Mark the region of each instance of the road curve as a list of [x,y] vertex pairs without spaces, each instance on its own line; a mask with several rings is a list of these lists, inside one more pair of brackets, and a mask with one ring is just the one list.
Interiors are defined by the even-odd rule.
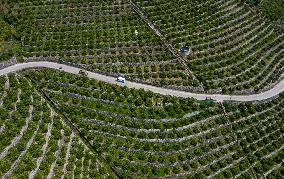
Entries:
[[[257,94],[247,95],[233,95],[211,94],[200,94],[181,91],[168,89],[163,88],[134,82],[127,81],[124,85],[130,88],[141,89],[147,90],[164,95],[168,95],[187,98],[189,97],[194,98],[198,100],[205,100],[206,98],[210,98],[219,102],[228,100],[244,102],[245,101],[259,101],[268,99],[273,97],[281,93],[284,89],[284,79],[271,89],[265,92]],[[0,76],[13,72],[19,71],[24,69],[31,68],[42,67],[55,69],[63,68],[60,70],[70,73],[74,74],[78,74],[81,69],[76,67],[66,65],[52,62],[30,62],[26,63],[22,63],[16,64],[0,70]],[[112,84],[118,84],[114,77],[107,76],[92,72],[88,72],[88,77],[94,79]]]

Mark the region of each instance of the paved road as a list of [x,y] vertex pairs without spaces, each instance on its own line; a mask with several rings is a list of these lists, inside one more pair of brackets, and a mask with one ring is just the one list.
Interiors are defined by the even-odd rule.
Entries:
[[[143,89],[147,90],[164,95],[168,95],[180,97],[186,97],[184,98],[190,97],[194,98],[198,100],[203,100],[209,98],[219,101],[231,100],[234,101],[258,101],[268,99],[272,97],[277,95],[283,91],[284,91],[284,79],[273,88],[265,92],[259,94],[247,95],[227,95],[215,94],[217,95],[211,94],[201,94],[186,92],[175,90],[167,89],[139,83],[127,81],[125,86],[132,88],[139,89],[143,88]],[[16,64],[12,66],[0,70],[0,76],[6,74],[28,68],[43,67],[55,69],[59,69],[61,66],[63,71],[74,74],[78,74],[80,69],[75,67],[70,66],[56,63],[52,62],[31,62],[25,63]],[[99,74],[92,72],[88,72],[88,77],[94,79],[112,84],[119,84],[114,80],[117,80],[113,77]]]

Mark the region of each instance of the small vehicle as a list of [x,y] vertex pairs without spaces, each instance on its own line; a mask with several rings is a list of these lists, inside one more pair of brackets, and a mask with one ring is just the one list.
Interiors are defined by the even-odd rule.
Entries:
[[63,67],[59,67],[60,71],[62,68]]
[[89,74],[85,71],[83,70],[80,70],[79,73],[80,75],[87,76]]
[[116,81],[121,83],[125,83],[125,81],[126,81],[124,77],[118,77],[116,80]]

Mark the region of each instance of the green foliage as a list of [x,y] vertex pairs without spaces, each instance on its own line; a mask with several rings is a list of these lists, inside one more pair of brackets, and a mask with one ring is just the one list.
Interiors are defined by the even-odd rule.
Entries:
[[[117,85],[112,85],[80,76],[69,74],[57,70],[39,69],[26,71],[18,76],[0,77],[0,100],[4,103],[0,107],[0,151],[6,148],[20,133],[32,112],[32,118],[22,137],[9,151],[7,156],[0,160],[0,176],[4,175],[27,147],[28,142],[34,135],[34,140],[13,173],[13,178],[28,178],[30,171],[36,168],[37,160],[44,155],[36,177],[45,178],[49,173],[51,165],[54,164],[55,178],[60,178],[65,173],[67,178],[80,178],[81,173],[88,178],[116,178],[108,166],[113,166],[123,178],[163,178],[168,177],[211,178],[249,178],[262,176],[283,161],[284,94],[262,103],[218,104],[211,100],[199,101],[160,95],[142,90],[131,89]],[[278,35],[267,20],[237,0],[230,1],[200,0],[189,1],[173,0],[134,0],[139,7],[162,32],[164,39],[177,49],[185,45],[190,46],[193,53],[183,60],[198,79],[193,80],[185,69],[186,67],[177,60],[164,44],[133,10],[133,5],[127,0],[70,0],[58,1],[2,0],[0,5],[0,61],[5,60],[15,54],[36,58],[51,57],[63,63],[78,65],[107,74],[116,75],[124,74],[128,79],[185,90],[196,90],[201,81],[206,91],[216,90],[225,93],[258,91],[279,80],[283,72],[284,60],[283,45],[284,37]],[[250,4],[259,7],[265,15],[274,20],[283,19],[283,0],[245,0]],[[268,174],[275,178],[283,178],[283,166]],[[55,107],[58,114],[53,119],[47,101]],[[43,149],[50,126],[53,126],[45,153]],[[70,123],[66,124],[61,115],[66,116]],[[75,127],[80,132],[72,137]],[[80,138],[87,139],[88,148]],[[8,90],[3,84],[9,79]],[[104,161],[96,152],[104,156]],[[70,151],[68,163],[66,157]],[[29,112],[32,104],[33,111]]]
[[259,3],[259,7],[263,13],[271,19],[276,21],[279,20],[283,22],[284,24],[284,1],[282,0],[262,0],[260,4]]
[[15,19],[11,21],[12,20],[8,17],[11,17],[15,14],[11,12],[10,2],[3,0],[0,4],[0,53],[0,62],[6,60],[7,60],[18,53],[20,48],[20,46],[18,42],[14,37],[15,37],[16,31],[12,24],[13,23],[15,22]]
[[[0,175],[3,176],[9,174],[8,178],[28,178],[34,170],[36,178],[47,178],[52,170],[57,179],[64,175],[67,178],[72,178],[73,170],[76,178],[80,178],[80,176],[87,178],[93,178],[92,175],[103,176],[101,177],[113,175],[109,168],[100,158],[96,152],[84,145],[82,141],[76,133],[71,134],[70,129],[64,121],[61,116],[51,111],[54,111],[33,87],[28,84],[28,79],[20,75],[8,75],[8,77],[0,77],[1,86],[0,91],[0,124],[1,128],[0,139],[0,149],[1,153],[0,166]],[[69,171],[61,171],[64,165]],[[6,81],[9,81],[9,85],[2,87]],[[85,168],[85,172],[81,170],[81,167]],[[6,149],[8,153],[2,152]],[[88,172],[88,167],[91,172]],[[54,168],[50,169],[52,165]],[[11,171],[10,175],[8,171]]]
[[[142,90],[130,89],[116,85],[108,84],[84,77],[66,73],[58,70],[41,69],[25,71],[26,76],[31,79],[38,90],[42,90],[58,106],[58,110],[66,116],[81,131],[81,135],[87,139],[99,153],[103,153],[109,162],[119,170],[119,174],[124,178],[143,177],[175,177],[179,176],[205,178],[209,176],[213,178],[230,178],[243,173],[242,176],[252,176],[251,171],[247,169],[249,165],[255,166],[254,172],[261,175],[281,162],[282,152],[278,152],[284,142],[282,135],[283,127],[283,94],[277,98],[261,103],[254,103],[250,102],[237,104],[226,102],[223,106],[208,100],[202,102],[191,99],[184,99],[168,96],[163,96]],[[270,153],[274,153],[272,158],[274,162],[270,162]],[[79,151],[76,155],[82,155]],[[72,161],[76,161],[73,157]]]
[[7,60],[18,53],[20,48],[20,45],[17,40],[16,41],[14,37],[15,33],[15,29],[9,24],[5,21],[4,22],[4,18],[0,15],[0,54],[0,62],[6,60]]
[[0,40],[1,42],[4,41],[8,40],[12,35],[13,34],[13,30],[11,26],[6,22],[5,22],[3,18],[0,18]]
[[[188,1],[172,0],[170,4],[165,0],[154,0],[150,1],[136,0],[136,4],[147,13],[150,18],[160,26],[164,33],[166,38],[177,50],[184,46],[190,46],[192,53],[186,59],[187,65],[197,78],[203,85],[204,90],[210,93],[227,93],[248,94],[257,92],[275,82],[281,78],[281,68],[284,62],[280,60],[283,56],[282,45],[284,38],[276,32],[273,25],[269,25],[270,23],[268,18],[262,18],[263,14],[256,10],[254,6],[261,2],[257,0],[241,1]],[[176,79],[174,84],[170,81],[162,79],[161,83],[165,86],[191,86]],[[242,2],[246,2],[252,5],[249,7]],[[167,73],[161,73],[160,79]],[[279,6],[277,11],[280,11],[281,6]],[[272,10],[274,9],[268,6]]]
[[[283,37],[277,35],[267,20],[262,19],[261,14],[249,8],[239,1],[219,1],[205,0],[184,2],[180,0],[154,0],[150,1],[138,0],[133,1],[150,21],[160,30],[164,38],[159,38],[141,19],[143,17],[134,12],[132,3],[127,0],[115,1],[97,1],[99,2],[66,0],[63,5],[54,1],[13,1],[3,0],[2,7],[5,21],[13,28],[12,41],[2,49],[14,49],[2,54],[0,61],[7,59],[14,54],[22,60],[24,56],[31,60],[54,60],[71,65],[77,65],[109,75],[116,76],[123,74],[127,79],[159,86],[164,86],[186,91],[217,93],[239,93],[243,94],[259,92],[263,88],[272,84],[281,78],[281,67],[284,63],[281,59],[283,55],[280,45],[283,41]],[[247,4],[257,5],[266,12],[268,16],[281,16],[283,7],[283,1],[277,0],[269,1],[247,0]],[[177,50],[184,46],[190,46],[193,53],[184,59],[185,65],[180,62],[167,47],[167,42]],[[193,75],[187,71],[187,66],[192,71]],[[5,34],[10,34],[6,27]],[[21,42],[20,46],[15,42]],[[146,101],[150,105],[151,101]]]
[[245,0],[245,2],[251,5],[257,6],[261,1],[262,0]]

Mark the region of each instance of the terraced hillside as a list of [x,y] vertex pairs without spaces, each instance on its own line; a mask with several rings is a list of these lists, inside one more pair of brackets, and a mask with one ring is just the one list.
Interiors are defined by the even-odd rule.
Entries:
[[[25,61],[38,60],[47,60],[58,61],[114,76],[123,75],[129,79],[136,81],[165,87],[198,92],[223,93],[256,93],[266,90],[283,78],[283,32],[277,30],[274,23],[267,19],[262,13],[247,6],[240,0],[197,0],[183,1],[179,0],[169,1],[163,0],[143,1],[139,0],[131,1],[127,0],[103,1],[92,2],[87,0],[80,1],[68,0],[63,2],[57,1],[20,1],[10,2],[10,9],[14,17],[12,25],[16,27],[16,35],[22,45],[23,51],[18,54],[18,58],[23,57]],[[178,52],[182,46],[190,47],[192,53],[187,57],[182,57]]]
[[[284,93],[278,94],[284,84],[283,68],[284,32],[280,22],[274,22],[266,17],[274,14],[282,8],[273,1],[273,5],[278,7],[269,15],[245,3],[258,1],[235,0],[119,0],[1,0],[0,5],[0,83],[0,177],[5,178],[185,178],[284,178]],[[122,76],[139,83],[119,83],[111,76]],[[182,55],[179,50],[188,46],[191,52],[187,55]],[[164,89],[164,88],[203,93],[212,93],[212,95],[191,93]],[[217,95],[221,94],[245,94],[262,93],[255,95]],[[253,102],[241,102],[225,101],[226,99],[240,101],[255,101]],[[172,97],[173,93],[184,98]],[[37,63],[24,63],[31,61],[42,61]],[[90,70],[82,75],[82,69]],[[160,94],[142,90],[149,89]],[[186,94],[196,98],[185,98]],[[267,4],[262,1],[266,8],[270,12]],[[277,83],[277,87],[267,91]],[[142,89],[130,89],[125,86]],[[23,63],[8,67],[12,64]],[[140,85],[146,83],[151,85]]]
[[1,62],[7,60],[12,57],[16,54],[20,47],[19,43],[17,41],[13,36],[15,34],[15,30],[14,27],[9,24],[4,17],[3,13],[8,13],[9,10],[8,5],[7,3],[1,1],[0,4],[0,69],[1,67]]
[[10,178],[58,178],[63,177],[72,178],[95,178],[100,177],[113,178],[115,176],[106,163],[102,162],[96,153],[85,144],[80,138],[75,131],[70,129],[62,119],[50,106],[46,101],[31,85],[28,79],[20,75],[12,74],[8,76],[0,76],[1,83],[0,88],[0,175],[3,179]]
[[11,8],[13,12],[21,14],[15,24],[18,28],[18,36],[20,36],[23,47],[23,54],[25,61],[38,60],[54,60],[111,75],[123,74],[129,78],[136,80],[158,85],[165,84],[165,78],[169,79],[173,85],[181,83],[194,89],[199,86],[198,82],[193,80],[192,75],[185,71],[185,67],[177,62],[176,58],[161,41],[134,12],[131,5],[128,0],[117,1],[110,0],[93,2],[87,1],[29,1],[14,3]]
[[81,131],[81,135],[85,137],[98,152],[105,155],[111,166],[115,166],[121,177],[158,177],[169,178],[182,176],[192,178],[196,177],[201,178],[207,177],[218,178],[258,178],[262,177],[271,178],[282,178],[284,174],[283,162],[284,154],[283,146],[284,142],[283,134],[284,104],[283,94],[273,99],[259,103],[241,103],[237,104],[229,103],[219,104],[208,101],[198,101],[191,99],[175,98],[167,96],[163,96],[140,90],[134,90],[123,87],[111,85],[86,78],[58,71],[45,69],[25,71],[25,76],[31,79],[38,90],[45,94],[55,107]]
[[283,46],[284,38],[281,32],[277,33],[272,23],[261,14],[250,9],[238,0],[220,0],[216,1],[210,0],[200,0],[184,1],[176,0],[172,1],[160,0],[147,1],[137,0],[133,3],[140,8],[149,19],[157,25],[161,32],[170,43],[178,49],[184,46],[189,46],[192,50],[192,54],[186,58],[187,64],[194,74],[203,84],[205,89],[213,91],[217,91],[241,93],[253,93],[261,90],[277,81],[279,78],[283,77]]

